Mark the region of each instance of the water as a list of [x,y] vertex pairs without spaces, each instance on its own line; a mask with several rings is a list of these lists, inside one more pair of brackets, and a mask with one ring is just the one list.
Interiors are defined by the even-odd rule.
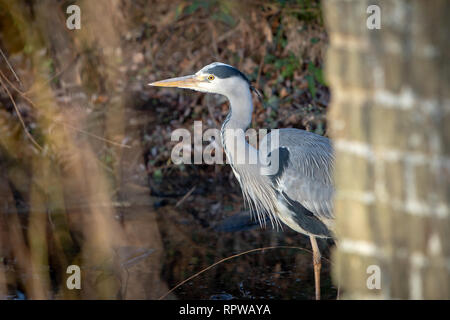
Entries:
[[[234,209],[241,208],[242,204],[234,199],[235,195],[229,195],[220,187],[212,187],[204,194],[191,195],[178,208],[174,205],[179,199],[168,199],[165,205],[158,204],[157,208],[129,208],[133,218],[125,218],[124,223],[138,224],[140,229],[152,230],[153,246],[151,255],[141,260],[136,259],[136,264],[129,267],[129,273],[139,272],[139,264],[150,264],[153,269],[160,270],[160,277],[156,280],[149,269],[141,273],[140,284],[148,278],[148,286],[160,289],[152,294],[152,298],[159,298],[183,281],[219,261],[240,253],[257,248],[283,246],[310,248],[309,238],[287,229],[277,231],[269,227],[263,230],[249,218],[247,212]],[[314,281],[312,259],[310,252],[289,248],[273,248],[241,255],[222,262],[205,271],[177,288],[165,298],[175,299],[312,299],[314,295]],[[336,291],[330,282],[329,262],[323,261],[322,274],[322,298],[327,299],[335,299]],[[216,212],[211,212],[211,203],[216,203]],[[324,241],[324,256],[328,255],[327,245]]]

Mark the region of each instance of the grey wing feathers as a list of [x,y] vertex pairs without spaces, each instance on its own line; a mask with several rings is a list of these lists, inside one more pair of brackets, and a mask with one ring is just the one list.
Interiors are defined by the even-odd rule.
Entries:
[[[283,192],[291,199],[297,201],[321,220],[325,220],[333,219],[333,205],[332,200],[334,191],[332,179],[332,173],[334,161],[334,155],[330,140],[322,136],[302,130],[296,129],[279,129],[279,142],[280,150],[285,150],[280,153],[280,167],[279,174],[272,179],[275,188],[281,192]],[[271,132],[262,143],[267,143],[270,147]],[[288,161],[285,159],[288,154]]]

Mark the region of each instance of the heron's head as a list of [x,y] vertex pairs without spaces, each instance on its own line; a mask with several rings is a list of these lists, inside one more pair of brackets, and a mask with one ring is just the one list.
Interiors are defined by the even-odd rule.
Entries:
[[204,67],[193,75],[191,75],[163,80],[148,84],[152,86],[169,87],[173,87],[196,90],[197,91],[221,94],[227,96],[234,93],[238,94],[243,90],[248,90],[252,88],[249,81],[245,75],[237,69],[229,65],[219,62],[215,62]]

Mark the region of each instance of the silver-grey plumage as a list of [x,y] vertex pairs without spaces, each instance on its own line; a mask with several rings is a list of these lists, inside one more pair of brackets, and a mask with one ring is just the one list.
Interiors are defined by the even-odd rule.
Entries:
[[[274,174],[261,174],[261,165],[241,164],[232,163],[232,168],[241,186],[246,201],[263,225],[267,216],[274,225],[280,225],[280,221],[297,231],[304,234],[329,238],[333,220],[333,204],[332,200],[334,191],[332,180],[332,174],[334,158],[332,147],[328,138],[306,131],[292,128],[278,130],[278,145],[276,149],[268,148],[266,156],[269,162],[277,151],[279,159],[278,171]],[[261,141],[260,145],[271,146],[272,131]],[[228,150],[226,155],[233,160]]]
[[[298,203],[310,212],[329,229],[332,229],[333,213],[333,198],[334,190],[332,177],[334,158],[333,148],[328,138],[309,132],[302,130],[289,128],[289,129],[279,129],[279,140],[280,148],[286,148],[286,152],[280,153],[280,157],[288,157],[285,164],[280,158],[280,177],[274,182],[272,178],[272,186],[280,193],[284,194],[286,198],[291,199],[294,203]],[[303,230],[294,229],[303,233],[324,237],[330,234],[322,228],[316,229],[309,223],[315,223],[314,219],[309,221]],[[263,139],[263,143],[271,144]],[[301,208],[297,206],[297,211],[301,211]],[[270,142],[270,133],[267,139]]]
[[312,212],[322,220],[333,219],[333,214],[332,199],[334,190],[332,180],[333,163],[334,161],[333,150],[329,139],[319,135],[302,130],[292,129],[280,129],[280,145],[286,147],[291,155],[289,163],[280,180],[280,185],[283,191],[291,198],[299,202],[307,209]]

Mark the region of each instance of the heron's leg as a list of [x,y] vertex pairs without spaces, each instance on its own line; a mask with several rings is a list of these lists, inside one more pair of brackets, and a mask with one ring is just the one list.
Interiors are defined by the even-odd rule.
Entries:
[[313,252],[314,277],[315,279],[315,294],[316,300],[320,300],[320,280],[321,260],[321,256],[319,248],[317,244],[316,237],[314,236],[310,236],[310,240]]

